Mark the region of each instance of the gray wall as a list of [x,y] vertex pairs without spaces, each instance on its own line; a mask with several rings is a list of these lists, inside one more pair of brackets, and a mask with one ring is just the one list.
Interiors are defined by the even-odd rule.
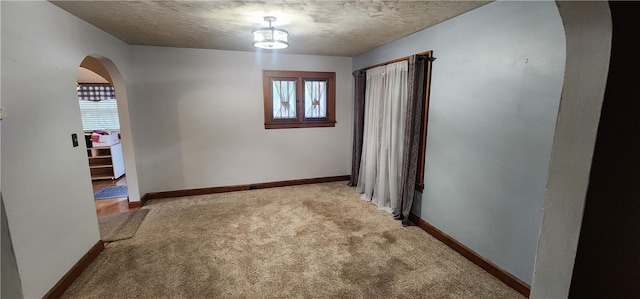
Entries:
[[[133,46],[134,75],[133,94],[130,100],[136,137],[142,192],[149,192],[245,184],[296,179],[346,175],[350,172],[352,118],[351,77],[351,58],[322,56],[280,54],[194,49]],[[264,125],[262,70],[336,71],[336,127],[265,130]]]
[[22,289],[14,251],[5,211],[4,204],[0,193],[0,219],[1,241],[1,256],[0,265],[1,269],[0,298],[22,298]]
[[557,2],[566,32],[567,57],[564,83],[549,171],[549,175],[537,250],[533,282],[531,288],[531,298],[564,298],[568,296],[582,219],[600,114],[602,107],[610,59],[612,28],[609,3],[600,1]]
[[561,18],[554,2],[495,2],[354,58],[353,68],[356,69],[427,50],[433,50],[437,59],[433,65],[425,171],[425,192],[415,203],[414,212],[423,219],[525,282],[531,283],[543,202],[558,109],[563,81],[565,57],[565,37]]
[[24,296],[28,298],[41,298],[100,239],[86,151],[83,141],[78,147],[72,147],[71,133],[82,136],[83,132],[75,84],[80,63],[89,54],[99,54],[111,58],[127,79],[129,62],[129,46],[113,37],[60,9],[49,2],[1,1],[1,59],[2,105],[8,112],[2,121],[2,194]]
[[636,25],[640,10],[640,2],[610,2],[613,31],[611,54],[607,84],[598,131],[579,241],[571,283],[569,298],[640,298],[640,286],[637,282],[640,275],[640,183],[640,139],[638,135],[640,128],[640,93],[637,87],[637,81],[640,76],[640,57],[637,50],[639,45],[640,27]]

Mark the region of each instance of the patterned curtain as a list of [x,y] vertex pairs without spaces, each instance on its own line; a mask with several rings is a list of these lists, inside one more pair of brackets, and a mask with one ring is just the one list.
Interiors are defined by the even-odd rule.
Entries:
[[363,138],[364,118],[364,105],[366,81],[366,72],[362,70],[353,71],[353,76],[355,80],[354,97],[354,117],[353,136],[352,159],[352,164],[351,177],[348,186],[357,186],[358,181],[362,149]]
[[109,84],[95,84],[97,83],[87,84],[83,83],[78,85],[77,89],[79,100],[98,101],[110,99],[115,99],[115,89]]
[[404,131],[404,145],[403,149],[401,193],[400,197],[400,201],[394,210],[393,215],[396,220],[402,220],[403,226],[413,225],[408,219],[411,209],[414,197],[420,147],[423,107],[425,95],[425,75],[429,56],[425,55],[413,55],[409,58],[408,81],[408,89],[407,116]]

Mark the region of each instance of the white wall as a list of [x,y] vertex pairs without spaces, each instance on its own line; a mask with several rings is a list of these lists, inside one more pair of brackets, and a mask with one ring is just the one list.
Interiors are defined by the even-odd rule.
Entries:
[[[135,79],[131,114],[137,142],[141,142],[135,153],[139,161],[142,193],[161,191],[255,183],[295,179],[342,175],[350,174],[352,115],[351,80],[351,58],[257,53],[227,51],[136,46],[132,48]],[[280,129],[264,130],[262,69],[336,72],[336,126],[332,128]]]
[[79,63],[90,53],[100,54],[112,59],[126,78],[129,54],[127,45],[47,2],[13,2],[1,1],[2,40],[1,89],[2,104],[9,112],[2,122],[2,194],[25,298],[41,297],[100,239],[84,142],[80,138],[80,147],[72,147],[70,134],[75,133],[81,138],[83,133],[75,85]]
[[564,72],[565,54],[565,39],[562,21],[554,2],[495,2],[354,58],[354,69],[432,49],[437,59],[433,65],[425,171],[425,192],[414,204],[414,212],[423,219],[525,282],[531,283],[542,208]]

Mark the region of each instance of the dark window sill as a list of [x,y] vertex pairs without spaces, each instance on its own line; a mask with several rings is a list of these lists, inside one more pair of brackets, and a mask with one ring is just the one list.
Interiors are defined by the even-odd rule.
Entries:
[[297,122],[293,123],[288,122],[270,123],[265,123],[265,129],[277,129],[298,128],[302,128],[325,127],[335,127],[335,121],[318,121],[316,122],[307,122],[301,123]]

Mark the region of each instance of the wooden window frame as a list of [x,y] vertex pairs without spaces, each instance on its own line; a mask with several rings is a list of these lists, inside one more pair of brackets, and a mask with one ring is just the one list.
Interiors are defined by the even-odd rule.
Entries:
[[[288,71],[270,70],[263,70],[263,88],[265,129],[307,128],[314,127],[335,127],[335,101],[336,85],[335,72]],[[288,119],[275,119],[273,116],[273,79],[278,80],[288,79],[287,80],[296,80],[296,118]],[[305,80],[327,81],[326,106],[326,118],[305,118],[304,96]]]

